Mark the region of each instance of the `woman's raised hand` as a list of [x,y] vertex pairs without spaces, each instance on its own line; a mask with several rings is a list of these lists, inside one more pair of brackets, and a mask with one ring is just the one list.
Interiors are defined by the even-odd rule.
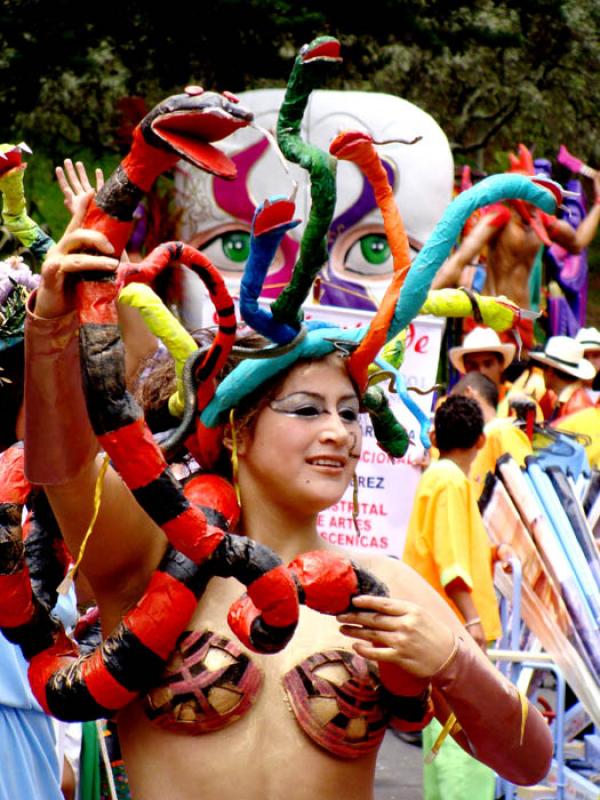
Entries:
[[436,618],[422,607],[412,602],[391,598],[368,595],[353,598],[353,605],[360,610],[340,615],[336,618],[342,624],[340,630],[344,635],[357,640],[352,647],[360,655],[368,659],[392,663],[419,678],[430,678],[440,669],[453,652],[455,645],[455,636],[448,626]]
[[49,250],[42,269],[40,285],[36,297],[35,313],[41,317],[52,318],[62,315],[74,309],[74,295],[67,279],[69,275],[92,270],[115,272],[118,266],[118,259],[111,257],[114,253],[114,247],[106,237],[98,231],[79,227],[83,221],[88,206],[95,192],[91,189],[83,194],[84,201],[78,201],[76,211],[62,238]]
[[95,171],[96,187],[91,186],[85,166],[82,161],[77,161],[74,165],[71,159],[65,159],[63,167],[58,166],[55,171],[58,184],[64,196],[64,205],[72,216],[76,215],[82,205],[86,209],[89,202],[88,195],[91,191],[94,194],[101,189],[104,183],[104,177],[102,169],[96,167]]

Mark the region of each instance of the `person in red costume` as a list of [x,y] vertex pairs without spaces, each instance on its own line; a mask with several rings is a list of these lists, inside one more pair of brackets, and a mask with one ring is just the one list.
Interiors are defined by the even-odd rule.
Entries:
[[[302,606],[298,628],[284,651],[260,656],[233,640],[227,625],[227,611],[244,589],[236,579],[212,577],[159,685],[118,713],[119,733],[133,797],[151,800],[204,798],[208,800],[301,800],[310,797],[368,800],[372,798],[377,751],[387,724],[407,729],[424,725],[433,711],[443,725],[453,711],[458,721],[451,733],[463,748],[517,784],[538,782],[547,774],[553,741],[545,721],[494,668],[441,597],[408,566],[390,559],[367,555],[360,562],[389,587],[390,597],[360,596],[353,600],[354,610],[334,618]],[[265,544],[286,561],[313,550],[331,556],[340,552],[318,537],[318,513],[339,500],[352,477],[361,450],[360,403],[343,354],[333,353],[320,360],[299,361],[238,405],[223,440],[223,455],[236,449],[241,509],[239,531],[255,542]],[[39,291],[30,304],[26,329],[28,398],[26,437],[35,437],[37,455],[26,460],[32,481],[52,462],[54,482],[44,486],[70,549],[77,553],[90,518],[100,461],[83,402],[76,348],[79,326],[70,289],[71,273],[89,269],[116,270],[111,244],[99,231],[71,229],[48,255]],[[95,591],[105,635],[110,633],[141,596],[168,546],[164,534],[138,504],[117,474],[108,468],[99,514],[80,567]]]
[[546,392],[539,402],[547,421],[553,422],[594,405],[583,382],[590,381],[595,377],[596,371],[592,363],[585,358],[583,346],[573,338],[565,336],[549,337],[543,352],[530,352],[530,358],[540,364],[543,368],[546,387]]
[[[575,231],[567,222],[543,212],[520,200],[515,200],[489,207],[455,252],[442,267],[433,283],[431,288],[441,288],[460,285],[463,269],[475,261],[481,252],[486,250],[486,279],[483,292],[490,295],[505,296],[522,308],[529,308],[530,302],[528,281],[537,255],[542,246],[557,243],[571,253],[579,252],[588,246],[595,236],[600,220],[600,174],[594,177],[595,201],[587,215]],[[511,154],[511,172],[534,175],[533,161],[528,149],[519,144],[519,158]]]

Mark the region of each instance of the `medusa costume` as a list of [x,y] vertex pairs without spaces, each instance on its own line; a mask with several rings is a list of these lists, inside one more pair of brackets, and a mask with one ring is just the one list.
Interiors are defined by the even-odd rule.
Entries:
[[[156,683],[208,580],[213,576],[234,576],[246,584],[249,592],[232,606],[228,618],[232,631],[250,651],[277,652],[293,636],[300,602],[324,613],[337,614],[352,608],[352,598],[359,594],[387,594],[384,584],[351,561],[324,551],[305,553],[286,566],[268,548],[226,530],[232,490],[217,490],[211,513],[202,510],[182,492],[124,384],[123,355],[113,306],[117,293],[114,281],[91,273],[77,285],[78,311],[50,321],[32,317],[28,332],[32,371],[28,379],[33,403],[56,378],[71,374],[79,337],[84,388],[69,394],[71,404],[87,402],[74,452],[64,453],[58,401],[55,419],[43,421],[50,437],[44,438],[32,414],[26,437],[29,477],[36,483],[65,482],[93,455],[96,436],[143,509],[163,529],[171,545],[140,601],[93,655],[81,658],[61,631],[47,631],[52,641],[31,654],[30,677],[42,704],[65,718],[107,716]],[[400,333],[428,300],[427,289],[441,257],[447,254],[468,213],[509,193],[550,209],[554,195],[530,181],[514,177],[477,186],[478,192],[464,195],[410,270],[404,258],[398,259],[399,278],[368,331],[303,326],[300,308],[322,258],[322,221],[310,218],[301,271],[266,314],[254,315],[256,295],[268,266],[269,239],[293,223],[289,199],[266,202],[254,219],[255,255],[246,293],[252,324],[259,329],[265,324],[274,343],[256,359],[246,358],[214,392],[214,379],[234,343],[234,313],[221,279],[206,260],[177,243],[165,246],[145,262],[120,269],[120,283],[154,278],[172,258],[183,260],[203,279],[218,312],[219,332],[212,346],[192,354],[182,377],[198,387],[183,394],[193,406],[171,441],[182,442],[209,468],[219,448],[221,424],[241,399],[302,358],[319,358],[337,350],[349,354],[348,367],[392,452],[401,453],[407,442],[387,409],[383,393],[368,389],[368,366],[384,343]],[[127,240],[134,206],[157,174],[173,165],[179,156],[222,175],[233,175],[232,163],[210,143],[250,121],[250,115],[229,96],[219,96],[191,87],[186,94],[170,98],[151,112],[136,129],[132,150],[95,199],[84,225],[103,231],[119,254]],[[509,774],[515,751],[543,735],[537,716],[527,716],[515,690],[486,665],[482,666],[460,639],[447,664],[431,679],[441,715],[449,716],[449,702],[460,721],[463,714],[480,756],[504,763]],[[295,65],[280,127],[290,149],[314,171],[313,180],[332,187],[332,155],[308,153],[296,131],[311,88],[310,69],[339,59],[339,43],[325,36],[302,49]],[[377,678],[392,697],[387,715],[421,725],[431,713],[428,681],[418,681],[400,669],[381,664]],[[28,583],[19,535],[13,528],[5,531],[14,559],[2,565],[4,585],[19,586],[21,614],[0,622],[13,641],[28,639],[38,608]],[[484,727],[467,690],[475,676],[492,697],[505,699],[505,713],[495,716],[510,742],[500,755],[483,741]],[[510,303],[495,302],[488,312],[500,327],[514,323],[519,311]],[[362,664],[347,662],[345,672],[369,683]],[[287,688],[293,703],[306,707],[291,674]],[[49,451],[67,456],[48,473]],[[241,676],[252,685],[252,674],[241,664]],[[301,665],[305,676],[315,671],[314,663]],[[375,718],[366,722],[369,731],[379,724]],[[352,135],[343,147],[358,143]],[[474,299],[463,296],[470,311]],[[206,643],[195,641],[199,653]]]

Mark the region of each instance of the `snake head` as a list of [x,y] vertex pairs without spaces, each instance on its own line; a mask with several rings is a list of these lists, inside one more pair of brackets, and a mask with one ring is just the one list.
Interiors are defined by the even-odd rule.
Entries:
[[306,44],[300,49],[298,57],[302,64],[306,64],[318,61],[341,62],[342,58],[340,54],[340,44],[338,40],[333,37],[325,36],[321,36]]
[[13,169],[26,167],[22,160],[22,152],[26,152],[31,153],[30,148],[23,142],[17,145],[7,144],[0,144],[0,178]]
[[300,224],[300,219],[294,219],[295,205],[291,200],[281,197],[273,197],[275,198],[266,199],[256,210],[252,224],[252,232],[255,237],[276,231],[284,233]]
[[228,92],[222,94],[205,91],[200,87],[190,85],[184,93],[168,97],[149,112],[140,123],[137,129],[146,143],[161,150],[169,152],[210,173],[225,178],[235,178],[236,168],[232,160],[210,143],[221,140],[253,121],[253,113],[240,104],[236,97]]
[[329,150],[330,154],[337,159],[346,160],[353,160],[355,154],[364,151],[370,151],[373,147],[373,139],[369,134],[359,131],[343,131],[334,138],[330,145]]

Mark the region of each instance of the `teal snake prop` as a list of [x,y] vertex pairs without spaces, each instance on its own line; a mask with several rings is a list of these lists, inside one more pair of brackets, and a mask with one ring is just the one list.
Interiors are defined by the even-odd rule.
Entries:
[[[439,267],[448,256],[466,221],[477,208],[505,199],[519,198],[550,213],[555,209],[557,185],[552,183],[542,185],[529,178],[518,175],[499,175],[490,177],[460,195],[451,203],[428,241],[412,264],[399,297],[387,338],[388,342],[401,332],[418,314],[427,297],[428,290]],[[280,356],[257,362],[243,362],[219,385],[212,400],[201,415],[201,423],[209,429],[224,421],[228,412],[265,381],[290,367],[300,358],[319,359],[338,349],[350,353],[366,334],[366,328],[342,329],[332,327],[312,330],[290,351]]]

